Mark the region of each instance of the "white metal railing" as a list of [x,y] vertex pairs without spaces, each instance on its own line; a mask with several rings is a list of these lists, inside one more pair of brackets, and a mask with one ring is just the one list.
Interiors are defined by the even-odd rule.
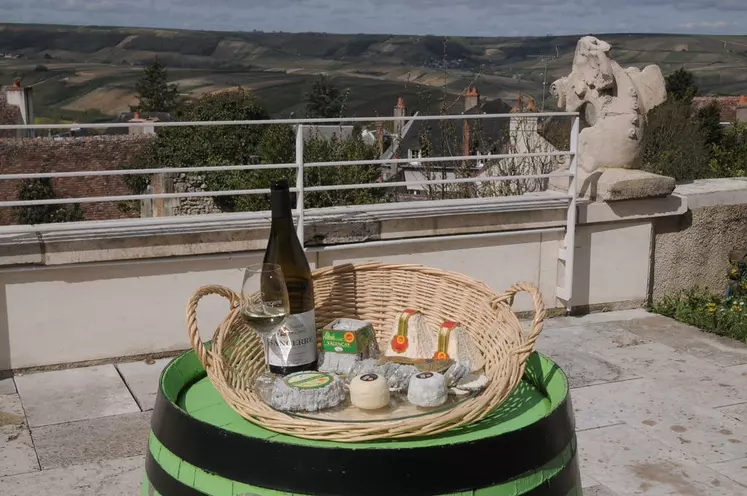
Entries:
[[[296,181],[291,191],[296,193],[295,213],[299,238],[304,241],[305,193],[357,189],[480,183],[561,177],[570,177],[571,188],[566,196],[558,195],[568,203],[564,246],[560,257],[566,264],[566,293],[560,290],[558,296],[569,302],[573,265],[573,241],[575,237],[577,148],[579,128],[578,114],[571,112],[542,112],[535,113],[431,115],[364,117],[321,119],[270,119],[262,120],[75,124],[11,125],[0,125],[1,130],[136,128],[223,126],[257,126],[273,124],[296,125],[295,162],[278,164],[240,164],[188,167],[170,167],[90,171],[2,173],[0,169],[0,180],[167,174],[171,173],[287,169],[296,169]],[[457,156],[429,157],[418,158],[418,162],[425,164],[455,161],[493,161],[515,158],[570,157],[570,168],[566,171],[555,171],[551,173],[414,180],[320,186],[308,186],[304,184],[304,172],[305,168],[339,166],[411,164],[412,158],[400,158],[315,162],[304,163],[304,126],[311,124],[329,124],[342,125],[365,122],[417,121],[538,118],[541,117],[565,117],[574,119],[571,133],[570,150],[558,151]],[[157,193],[29,200],[0,199],[0,208],[59,204],[107,202],[264,194],[269,193],[269,188],[258,189]],[[173,224],[186,225],[202,222],[203,215],[186,215],[177,217],[158,217],[81,222],[70,225],[61,224],[0,226],[0,235],[62,231],[104,227],[116,229],[137,226],[155,226]],[[360,207],[367,211],[376,210],[375,204]],[[256,213],[246,212],[246,218],[256,217]],[[481,233],[483,237],[492,233]],[[520,234],[528,231],[514,231]]]

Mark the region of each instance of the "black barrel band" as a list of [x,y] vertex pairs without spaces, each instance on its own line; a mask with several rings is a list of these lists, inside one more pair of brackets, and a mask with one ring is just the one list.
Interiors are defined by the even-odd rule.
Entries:
[[500,435],[466,442],[414,448],[389,448],[384,441],[381,448],[364,449],[302,445],[251,437],[229,431],[194,418],[170,401],[159,388],[151,427],[159,441],[176,456],[196,466],[225,478],[259,487],[271,488],[282,491],[323,496],[345,494],[353,485],[359,488],[357,496],[403,495],[414,496],[450,493],[494,486],[538,469],[562,453],[574,437],[573,411],[569,395],[549,415],[521,429]]
[[[575,451],[573,457],[562,470],[539,486],[524,494],[524,496],[566,496],[574,489],[580,487],[580,479],[577,460]],[[149,451],[146,457],[146,471],[149,482],[161,496],[206,496],[205,494],[191,487],[187,486],[166,472],[152,457]],[[350,496],[357,496],[358,492],[351,488]]]

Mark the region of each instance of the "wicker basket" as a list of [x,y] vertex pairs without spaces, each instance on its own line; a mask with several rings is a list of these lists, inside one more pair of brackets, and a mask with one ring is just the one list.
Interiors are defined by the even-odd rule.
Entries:
[[[488,286],[458,273],[409,264],[359,263],[323,268],[313,272],[317,327],[322,326],[339,317],[356,318],[372,322],[380,345],[384,344],[396,315],[404,308],[416,308],[424,313],[430,326],[435,329],[447,318],[464,324],[486,359],[485,371],[490,381],[485,391],[449,409],[413,418],[368,423],[334,422],[295,417],[271,408],[250,389],[255,377],[265,370],[263,348],[257,335],[246,327],[239,315],[237,294],[223,286],[204,286],[193,295],[187,306],[187,319],[190,342],[213,384],[230,406],[246,419],[274,431],[305,438],[352,442],[372,439],[432,435],[478,421],[503,402],[519,383],[523,375],[525,359],[531,354],[545,317],[544,303],[537,289],[528,284],[516,284],[504,293],[497,293]],[[199,335],[196,312],[199,300],[209,294],[218,294],[230,300],[232,310],[216,330],[209,350],[202,342]],[[515,314],[509,309],[517,292],[527,292],[532,296],[536,313],[528,337]]]

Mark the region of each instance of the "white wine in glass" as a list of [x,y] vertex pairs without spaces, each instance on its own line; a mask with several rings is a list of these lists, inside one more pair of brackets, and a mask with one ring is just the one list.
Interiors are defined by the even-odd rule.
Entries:
[[285,322],[289,313],[289,301],[288,292],[282,270],[278,264],[263,263],[252,265],[246,268],[242,287],[240,311],[247,325],[255,331],[261,339],[264,347],[266,360],[269,360],[270,342],[280,328]]

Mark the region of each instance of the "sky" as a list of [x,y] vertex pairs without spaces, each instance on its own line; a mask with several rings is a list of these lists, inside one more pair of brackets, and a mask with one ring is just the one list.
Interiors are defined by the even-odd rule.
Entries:
[[646,33],[650,32],[728,34],[744,34],[747,29],[747,0],[262,0],[0,0],[0,22],[8,22],[150,27],[220,30],[352,33],[427,34],[454,36],[531,36],[623,32]]

